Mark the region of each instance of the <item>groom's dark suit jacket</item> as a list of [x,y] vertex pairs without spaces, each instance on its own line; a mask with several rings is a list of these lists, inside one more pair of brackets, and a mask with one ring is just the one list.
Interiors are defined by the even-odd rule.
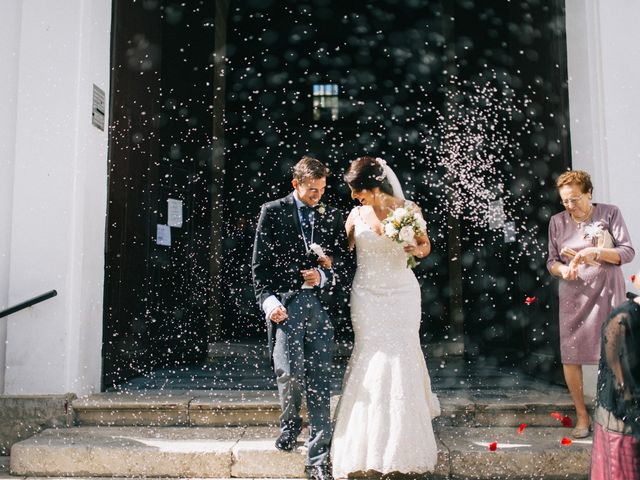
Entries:
[[[252,262],[252,269],[255,294],[260,307],[266,298],[274,294],[285,307],[295,293],[299,292],[303,281],[300,270],[318,267],[316,254],[306,254],[297,206],[292,193],[286,197],[269,202],[262,206],[255,237]],[[352,273],[343,218],[339,210],[327,205],[324,214],[315,210],[314,235],[314,243],[320,245],[326,254],[333,258],[332,271],[324,270],[327,284],[321,289],[316,286],[313,290],[327,310],[338,304],[342,304],[347,297],[345,293],[350,286]],[[270,350],[273,346],[275,324],[267,319],[267,327]]]

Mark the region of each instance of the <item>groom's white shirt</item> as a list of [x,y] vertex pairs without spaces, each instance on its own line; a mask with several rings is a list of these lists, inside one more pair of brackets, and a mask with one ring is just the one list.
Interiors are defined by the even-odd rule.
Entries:
[[[262,305],[263,310],[266,316],[266,319],[269,320],[272,312],[279,307],[283,305],[275,295],[271,295],[265,299]],[[302,207],[306,205],[300,200],[296,192],[294,190],[293,195],[298,210],[298,214],[299,218],[303,218],[300,209]],[[320,288],[323,288],[326,282],[326,276],[322,269],[317,269],[319,273],[321,278],[320,283]],[[313,226],[315,220],[312,215],[310,221]]]

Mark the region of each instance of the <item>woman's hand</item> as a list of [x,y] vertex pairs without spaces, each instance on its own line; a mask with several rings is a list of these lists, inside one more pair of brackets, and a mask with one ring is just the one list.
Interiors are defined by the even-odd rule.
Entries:
[[560,265],[558,268],[560,275],[564,280],[571,281],[576,280],[578,272],[577,265],[576,265],[574,269],[572,266],[568,265]]
[[570,263],[569,266],[575,268],[577,271],[577,266],[581,264],[593,264],[597,260],[599,255],[597,247],[588,247],[581,250],[575,254]]

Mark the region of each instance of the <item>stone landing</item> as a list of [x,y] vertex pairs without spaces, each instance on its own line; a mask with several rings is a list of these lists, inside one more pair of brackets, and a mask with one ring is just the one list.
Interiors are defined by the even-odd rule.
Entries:
[[[209,478],[299,478],[304,477],[304,447],[301,441],[296,452],[284,453],[276,450],[272,443],[278,432],[274,427],[106,427],[94,426],[49,430],[13,446],[11,458],[12,475],[43,477],[154,477]],[[561,441],[570,431],[561,427],[529,427],[520,435],[515,427],[436,427],[439,449],[439,459],[436,472],[427,478],[476,479],[522,478],[535,479],[586,479],[589,467],[591,440],[576,441],[565,447]],[[488,444],[497,442],[497,451],[490,451]]]

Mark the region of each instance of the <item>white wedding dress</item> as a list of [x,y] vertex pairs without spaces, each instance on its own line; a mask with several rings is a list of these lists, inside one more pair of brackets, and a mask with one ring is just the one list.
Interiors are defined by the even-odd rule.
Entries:
[[342,396],[337,410],[331,452],[334,478],[346,478],[349,473],[366,471],[415,473],[432,471],[437,463],[437,448],[432,426],[432,419],[440,414],[440,407],[437,397],[431,392],[431,383],[420,343],[419,332],[421,313],[421,292],[413,271],[406,266],[407,257],[401,245],[384,236],[374,233],[357,212],[355,216],[355,238],[357,258],[357,269],[351,293],[352,322],[355,335],[355,345],[345,376]]

